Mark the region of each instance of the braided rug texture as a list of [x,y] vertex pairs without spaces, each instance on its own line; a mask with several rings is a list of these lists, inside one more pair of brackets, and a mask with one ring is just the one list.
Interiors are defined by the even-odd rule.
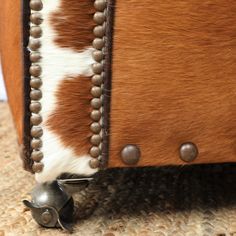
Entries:
[[[130,169],[111,170],[100,172],[87,188],[76,188],[77,192],[74,196],[76,204],[75,224],[73,235],[84,236],[94,236],[98,235],[111,236],[208,236],[236,236],[236,165],[224,164],[224,165],[184,167],[172,168],[174,167],[158,168]],[[0,152],[1,156],[0,173],[0,236],[5,235],[68,235],[60,229],[43,229],[32,220],[30,212],[20,203],[24,199],[29,199],[29,193],[35,184],[33,176],[22,170],[17,151],[16,139],[7,104],[0,103]]]

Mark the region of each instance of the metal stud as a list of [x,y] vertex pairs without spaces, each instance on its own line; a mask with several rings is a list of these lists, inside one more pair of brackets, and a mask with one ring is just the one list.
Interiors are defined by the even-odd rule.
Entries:
[[37,126],[38,125],[41,123],[42,123],[42,117],[41,116],[37,114],[33,114],[30,118],[30,120],[32,124]]
[[35,11],[39,11],[42,10],[43,6],[42,1],[40,0],[31,0],[30,3],[30,8]]
[[98,98],[102,95],[102,91],[101,87],[95,86],[91,88],[91,93],[94,98]]
[[31,116],[30,120],[33,125],[39,125],[42,121],[42,120],[41,116],[37,115],[32,115],[34,116]]
[[195,160],[197,158],[198,154],[198,150],[197,146],[193,143],[191,142],[187,142],[183,144],[182,144],[179,151],[180,153],[180,158],[185,162],[191,162]]
[[103,70],[103,64],[101,63],[94,63],[92,66],[93,72],[96,74],[100,74]]
[[97,37],[102,38],[105,34],[105,27],[100,25],[98,26],[96,26],[93,31],[93,34]]
[[35,138],[39,138],[43,135],[43,131],[41,127],[35,126],[34,125],[31,129],[31,136]]
[[40,112],[41,108],[41,104],[38,102],[32,102],[30,105],[30,111],[34,113],[36,113]]
[[96,0],[94,3],[94,5],[95,9],[99,11],[103,11],[106,7],[106,1],[104,0]]
[[43,21],[42,16],[40,13],[36,12],[34,13],[32,13],[30,17],[31,24],[32,23],[36,25],[40,25]]
[[38,26],[32,26],[30,29],[30,35],[35,38],[40,38],[42,35],[42,31],[40,27]]
[[91,144],[98,146],[101,142],[102,139],[100,135],[93,135],[90,140]]
[[97,147],[93,146],[90,150],[90,155],[95,158],[96,158],[100,155],[100,151],[99,147]]
[[98,24],[100,24],[104,23],[104,22],[106,18],[104,13],[102,12],[96,12],[93,17],[94,21]]
[[104,56],[102,52],[102,51],[97,50],[95,51],[94,51],[92,55],[94,60],[98,62],[101,62],[102,61]]
[[101,130],[101,125],[99,123],[95,122],[91,124],[90,127],[91,131],[96,134],[98,134]]
[[30,55],[30,58],[31,62],[36,63],[34,62],[39,62],[41,58],[40,53],[36,52],[32,52]]
[[94,159],[90,160],[89,164],[92,169],[97,169],[99,167],[100,163],[98,159]]
[[30,98],[33,100],[38,100],[42,98],[42,92],[39,90],[32,90],[30,93]]
[[97,109],[98,109],[102,106],[102,102],[101,99],[97,98],[95,98],[91,100],[91,104],[92,108]]
[[104,47],[104,43],[105,43],[103,39],[99,38],[95,38],[93,41],[93,47],[98,50],[100,50]]
[[93,84],[98,86],[102,84],[103,82],[103,76],[101,75],[94,75],[92,78],[92,82]]
[[43,163],[34,163],[32,167],[32,169],[34,173],[38,173],[42,172],[44,166]]
[[39,139],[32,139],[31,142],[31,147],[34,149],[38,149],[42,147],[42,141]]
[[31,154],[31,158],[33,161],[40,162],[43,158],[43,153],[40,151],[33,151]]
[[29,48],[33,51],[34,51],[38,50],[41,46],[41,44],[39,40],[37,39],[31,39],[29,43]]
[[128,165],[133,165],[137,164],[141,156],[141,153],[139,147],[136,145],[127,145],[122,149],[121,153],[121,157],[123,162]]
[[98,110],[94,110],[90,113],[92,114],[90,115],[92,120],[97,121],[99,121],[101,117],[101,112]]
[[31,65],[30,68],[30,74],[35,77],[36,77],[40,76],[42,71],[40,66],[38,65]]
[[42,80],[38,78],[34,78],[30,80],[30,84],[31,88],[38,89],[42,86]]

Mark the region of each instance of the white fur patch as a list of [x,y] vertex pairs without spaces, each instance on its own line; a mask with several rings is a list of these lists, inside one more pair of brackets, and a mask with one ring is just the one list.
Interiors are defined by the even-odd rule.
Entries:
[[42,76],[41,76],[43,83],[41,90],[42,90],[43,97],[41,101],[42,107],[41,115],[43,119],[42,128],[43,126],[43,135],[42,139],[43,143],[42,151],[44,155],[42,162],[44,164],[44,168],[42,172],[36,174],[36,180],[39,182],[53,181],[61,174],[65,172],[75,174],[88,176],[94,174],[98,170],[90,169],[89,162],[91,158],[89,155],[81,156],[76,156],[73,149],[64,146],[57,135],[50,130],[48,128],[45,124],[47,122],[48,118],[54,111],[57,103],[55,94],[59,85],[64,81],[66,77],[71,77],[80,75],[87,76],[91,76],[92,74],[91,66],[94,62],[92,55],[92,48],[86,50],[80,53],[66,48],[61,48],[54,44],[55,33],[51,27],[49,21],[49,15],[60,8],[60,0],[43,0],[43,6],[42,15],[44,20],[41,26],[42,27],[43,35],[41,39],[41,46],[40,51],[42,59],[40,63],[42,70]]

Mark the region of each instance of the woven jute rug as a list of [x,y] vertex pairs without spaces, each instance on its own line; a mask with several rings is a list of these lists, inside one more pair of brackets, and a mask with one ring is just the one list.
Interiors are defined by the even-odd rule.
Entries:
[[[74,196],[76,207],[75,225],[73,235],[84,236],[104,235],[109,236],[213,236],[236,236],[236,165],[230,164],[219,165],[186,167],[177,167],[109,170],[99,173],[86,188],[77,188],[77,192]],[[67,235],[61,229],[43,229],[32,220],[30,212],[24,207],[21,201],[29,198],[29,193],[35,183],[32,175],[23,171],[17,150],[16,139],[7,104],[0,103],[0,152],[1,156],[0,173],[0,235]]]

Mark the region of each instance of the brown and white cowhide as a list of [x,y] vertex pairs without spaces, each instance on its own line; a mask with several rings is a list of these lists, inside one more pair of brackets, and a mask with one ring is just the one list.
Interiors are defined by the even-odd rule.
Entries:
[[93,15],[95,11],[93,0],[80,1],[76,0],[43,0],[43,8],[42,12],[43,22],[41,26],[43,32],[40,51],[42,58],[40,64],[42,68],[42,91],[43,97],[41,101],[42,107],[41,113],[43,120],[43,134],[42,138],[43,144],[42,150],[44,157],[42,161],[44,168],[41,173],[36,173],[36,181],[41,182],[52,181],[60,175],[65,172],[88,176],[94,174],[97,170],[91,169],[89,165],[90,157],[88,153],[90,146],[89,138],[91,137],[90,128],[91,121],[90,116],[90,102],[91,98],[90,91],[92,85],[90,79],[93,74],[91,66],[94,62],[92,55],[93,28],[94,26]]

